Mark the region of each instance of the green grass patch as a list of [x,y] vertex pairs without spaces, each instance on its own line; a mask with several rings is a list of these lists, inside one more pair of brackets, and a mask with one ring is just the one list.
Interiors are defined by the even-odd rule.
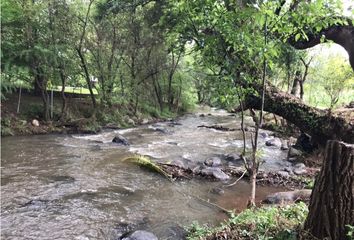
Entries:
[[247,209],[236,215],[233,214],[225,223],[218,227],[214,228],[210,228],[206,226],[201,226],[196,223],[192,224],[188,229],[188,235],[187,239],[191,240],[230,239],[253,239],[266,240],[270,239],[287,240],[297,239],[298,232],[301,230],[303,222],[304,222],[308,213],[308,209],[305,203],[300,202],[295,204],[284,206],[270,206],[252,209]]

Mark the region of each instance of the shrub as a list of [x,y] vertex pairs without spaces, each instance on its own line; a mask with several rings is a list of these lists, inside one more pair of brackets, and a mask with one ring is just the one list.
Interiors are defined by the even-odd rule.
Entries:
[[227,239],[256,239],[263,240],[270,239],[287,240],[296,239],[298,232],[306,218],[308,211],[306,204],[301,202],[296,204],[284,206],[278,206],[264,207],[253,209],[247,209],[237,215],[232,214],[229,220],[221,226],[213,229],[205,226],[200,226],[194,223],[188,230],[189,232],[188,239],[192,240],[195,239],[218,239],[219,236],[227,236]]

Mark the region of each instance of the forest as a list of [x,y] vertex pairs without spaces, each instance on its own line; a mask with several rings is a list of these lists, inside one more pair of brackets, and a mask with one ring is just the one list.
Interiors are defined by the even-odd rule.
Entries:
[[354,3],[344,0],[114,0],[1,0],[1,236],[5,239],[129,239],[326,239],[339,240],[354,239]]

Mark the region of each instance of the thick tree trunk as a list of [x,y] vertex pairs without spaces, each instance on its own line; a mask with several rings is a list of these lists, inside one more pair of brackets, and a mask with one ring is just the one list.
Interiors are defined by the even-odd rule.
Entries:
[[[300,99],[279,90],[272,85],[268,85],[265,94],[265,103],[264,110],[278,115],[282,117],[295,125],[305,132],[312,136],[315,141],[324,146],[328,140],[340,140],[349,143],[354,143],[354,126],[348,122],[343,118],[332,115],[326,111],[311,107],[302,102]],[[245,103],[245,108],[261,109],[261,97],[254,95],[247,95]],[[256,90],[260,95],[262,87],[261,84],[252,84],[247,86],[241,81],[237,83],[245,86],[242,87],[250,87]]]
[[325,239],[339,240],[350,239],[346,235],[347,230],[345,225],[354,225],[354,145],[336,141],[327,141],[326,153],[322,168],[316,180],[314,188],[312,192],[309,208],[309,213],[304,226],[306,232],[319,239]]

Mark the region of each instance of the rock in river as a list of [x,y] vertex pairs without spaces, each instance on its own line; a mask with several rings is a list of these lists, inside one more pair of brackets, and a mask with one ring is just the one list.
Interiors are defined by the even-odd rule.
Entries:
[[222,162],[221,164],[221,159],[217,157],[211,157],[207,159],[204,162],[205,165],[209,167],[217,167],[221,166]]
[[212,176],[217,179],[222,181],[227,180],[230,178],[228,175],[223,172],[220,168],[212,167],[207,167],[203,169],[202,169],[201,173],[208,176]]
[[302,154],[303,153],[299,150],[293,147],[290,147],[289,152],[288,154],[290,158],[297,157],[301,156]]
[[275,146],[280,148],[282,144],[281,140],[278,138],[273,138],[268,140],[265,142],[266,147],[267,146]]
[[133,232],[130,236],[122,239],[123,240],[158,240],[158,239],[153,233],[146,231],[140,230],[136,230],[138,231]]
[[225,160],[232,162],[237,162],[242,161],[242,160],[239,154],[235,153],[230,153],[225,155],[224,156]]
[[129,143],[127,139],[120,135],[116,135],[113,139],[112,142],[122,145],[126,146],[130,144]]
[[294,202],[300,200],[306,201],[310,199],[311,193],[312,190],[302,189],[304,190],[298,190],[286,192],[280,192],[268,195],[264,201],[263,202],[271,204],[288,203]]

